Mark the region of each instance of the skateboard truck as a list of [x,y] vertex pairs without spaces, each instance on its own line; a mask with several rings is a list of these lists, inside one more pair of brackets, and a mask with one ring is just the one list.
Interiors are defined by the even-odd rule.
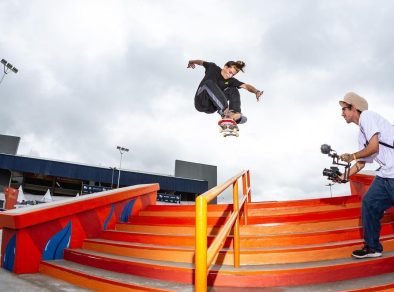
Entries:
[[238,137],[239,135],[239,129],[237,124],[234,120],[230,119],[223,119],[221,120],[218,121],[219,128],[220,126],[219,132],[223,134],[224,137],[230,136],[234,136]]

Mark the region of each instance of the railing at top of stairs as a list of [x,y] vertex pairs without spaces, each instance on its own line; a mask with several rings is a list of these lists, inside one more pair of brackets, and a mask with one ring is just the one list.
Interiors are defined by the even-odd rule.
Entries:
[[[234,225],[234,237],[233,241],[234,257],[234,267],[240,267],[240,243],[239,224],[240,210],[244,209],[245,219],[245,224],[247,224],[247,202],[251,202],[250,171],[246,170],[229,179],[224,183],[213,188],[196,198],[196,219],[195,262],[195,291],[200,292],[207,291],[207,277],[209,268],[222,247],[231,230]],[[230,216],[209,247],[207,247],[207,205],[230,186],[233,186],[233,210]],[[238,191],[238,181],[241,177],[243,190],[241,200],[239,200]]]

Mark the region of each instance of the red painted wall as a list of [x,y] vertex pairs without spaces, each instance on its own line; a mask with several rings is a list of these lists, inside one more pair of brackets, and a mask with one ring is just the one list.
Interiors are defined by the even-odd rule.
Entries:
[[[86,238],[98,237],[105,228],[109,229],[114,228],[115,224],[136,214],[143,208],[156,202],[157,191],[159,190],[159,184],[147,184],[118,189],[59,201],[6,211],[0,213],[0,225],[3,229],[1,252],[1,266],[17,274],[26,273],[36,273],[44,254],[48,254],[49,247],[56,244],[60,245],[65,242],[69,248],[78,248],[82,246],[82,241]],[[11,245],[14,234],[16,238],[15,249]],[[9,248],[6,258],[7,245]],[[63,252],[64,247],[61,251],[61,257]],[[54,248],[56,252],[58,247]]]

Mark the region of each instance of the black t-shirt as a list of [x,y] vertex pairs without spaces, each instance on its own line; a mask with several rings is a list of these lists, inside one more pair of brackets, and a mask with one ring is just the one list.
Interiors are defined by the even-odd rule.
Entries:
[[237,78],[224,79],[222,75],[221,76],[221,71],[222,69],[214,63],[210,62],[203,62],[203,66],[205,67],[205,75],[203,79],[200,84],[200,87],[203,82],[207,80],[211,80],[216,83],[219,87],[219,88],[223,90],[229,87],[235,87],[239,88],[245,82],[242,82],[236,79]]

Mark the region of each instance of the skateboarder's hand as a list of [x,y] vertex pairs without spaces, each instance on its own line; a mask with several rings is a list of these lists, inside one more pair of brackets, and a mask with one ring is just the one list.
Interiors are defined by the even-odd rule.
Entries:
[[259,101],[261,96],[262,96],[264,91],[259,91],[259,89],[256,93],[256,97],[257,101]]
[[187,68],[191,68],[194,69],[195,68],[195,64],[191,61],[189,61],[188,64]]

